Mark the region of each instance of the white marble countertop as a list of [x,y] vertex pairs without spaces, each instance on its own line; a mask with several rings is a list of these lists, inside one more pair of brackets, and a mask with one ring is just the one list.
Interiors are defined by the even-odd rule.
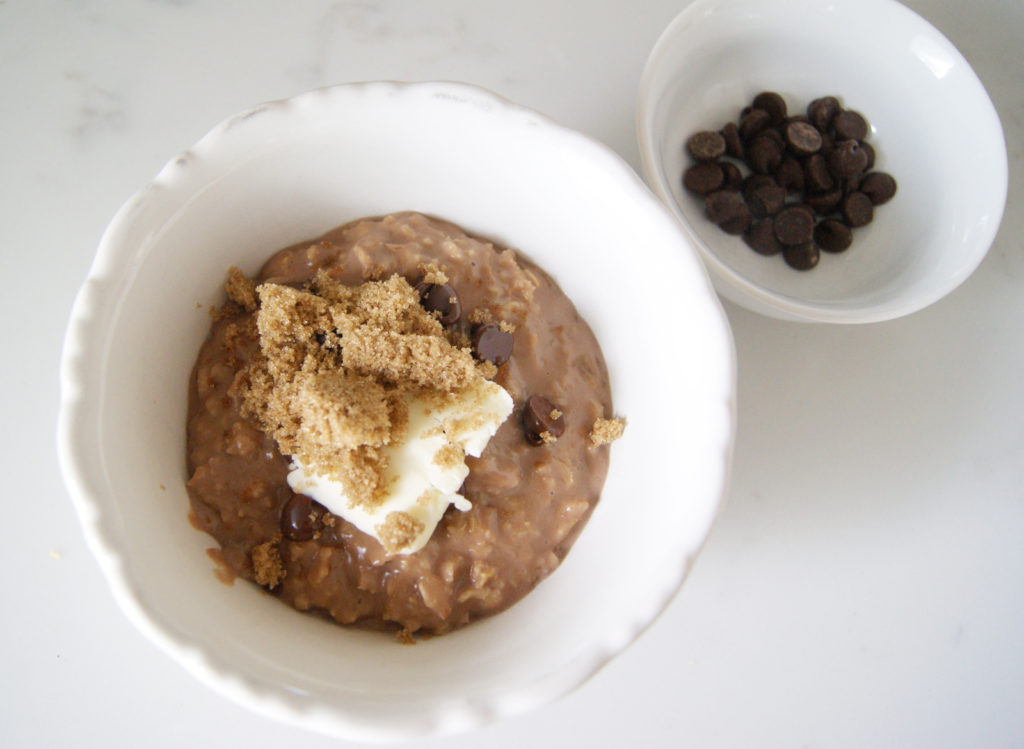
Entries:
[[[732,485],[724,510],[692,575],[669,609],[639,641],[582,688],[545,709],[472,734],[421,742],[424,747],[694,746],[699,747],[1007,747],[1024,745],[1024,238],[1024,5],[1017,0],[971,3],[913,0],[908,4],[939,27],[964,53],[987,87],[1002,119],[1010,156],[1010,197],[1001,230],[985,262],[959,290],[927,310],[892,323],[846,328],[781,323],[728,306],[739,358],[738,429]],[[122,202],[217,122],[249,105],[331,83],[370,79],[456,79],[482,85],[601,140],[638,166],[633,124],[635,90],[647,51],[686,0],[534,0],[356,1],[0,0],[0,133],[5,151],[0,177],[0,242],[5,280],[0,320],[7,356],[2,375],[8,427],[0,453],[12,482],[2,503],[6,526],[0,584],[7,594],[0,640],[0,747],[335,746],[339,743],[253,715],[207,690],[138,634],[118,610],[84,541],[57,469],[54,443],[60,346],[74,293],[84,278],[103,228]]]

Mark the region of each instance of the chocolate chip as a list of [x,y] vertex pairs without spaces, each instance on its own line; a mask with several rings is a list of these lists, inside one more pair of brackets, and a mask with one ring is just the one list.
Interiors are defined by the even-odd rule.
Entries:
[[776,185],[767,185],[755,189],[747,202],[752,214],[757,218],[763,218],[774,215],[783,208],[786,198],[786,193],[784,189]]
[[897,188],[896,181],[890,174],[883,172],[873,172],[863,176],[860,182],[859,190],[866,195],[874,206],[886,203],[895,195]]
[[837,115],[841,108],[840,103],[836,97],[832,96],[826,96],[812,101],[809,105],[807,111],[808,120],[821,132],[825,132],[831,128],[833,119]]
[[748,141],[754,136],[766,128],[771,124],[771,116],[764,110],[753,107],[750,111],[743,115],[739,123],[738,130],[740,136],[744,141]]
[[774,221],[771,216],[762,220],[755,222],[743,236],[744,241],[750,248],[763,255],[774,255],[782,251],[783,247],[775,235],[774,228]]
[[726,148],[726,154],[738,159],[743,159],[743,144],[736,124],[730,122],[723,127],[720,132],[725,142]]
[[752,215],[750,210],[739,192],[721,190],[707,196],[705,203],[705,209],[709,219],[718,225],[726,233],[735,235],[744,233],[749,227],[752,220]]
[[868,124],[861,114],[852,110],[845,110],[838,113],[834,118],[832,122],[832,126],[836,134],[837,138],[848,140],[863,140],[868,134]]
[[793,152],[800,156],[805,156],[819,151],[822,146],[822,137],[820,132],[811,124],[798,121],[790,121],[786,126],[784,132],[786,143]]
[[792,246],[799,245],[809,242],[812,236],[814,225],[813,211],[793,205],[785,208],[775,216],[774,229],[777,238],[783,245]]
[[768,91],[759,94],[753,99],[752,104],[753,108],[761,109],[768,113],[771,124],[776,125],[780,124],[785,119],[787,112],[787,106],[783,97],[779,93]]
[[433,284],[421,282],[415,288],[419,291],[421,305],[429,312],[439,312],[438,318],[442,325],[453,325],[461,316],[461,304],[453,288],[447,284]]
[[687,142],[687,150],[693,158],[699,161],[714,161],[726,153],[726,142],[721,134],[711,131],[701,131],[691,136]]
[[835,149],[827,156],[829,170],[834,178],[839,179],[853,176],[862,172],[868,162],[868,155],[861,149],[859,141],[854,140],[845,140],[836,144]]
[[724,177],[723,183],[721,189],[728,190],[741,190],[744,180],[741,170],[735,164],[725,161],[721,161],[717,163],[722,170]]
[[773,139],[763,134],[755,136],[749,143],[747,150],[747,160],[750,167],[757,173],[767,175],[772,173],[781,163],[783,154],[780,145]]
[[731,218],[744,207],[744,198],[736,191],[719,190],[708,195],[705,199],[705,211],[708,219],[717,224]]
[[[850,247],[853,227],[862,226],[873,219],[873,206],[890,200],[897,189],[891,175],[869,172],[877,158],[874,149],[863,140],[871,130],[865,118],[854,110],[844,110],[836,96],[825,96],[811,102],[804,114],[788,115],[784,98],[774,91],[763,91],[741,110],[737,123],[726,123],[718,133],[703,131],[690,137],[686,148],[697,163],[683,173],[683,184],[691,191],[704,196],[706,215],[729,234],[742,234],[744,242],[761,255],[784,253],[787,264],[805,271],[819,262],[820,250],[839,253]],[[744,177],[745,169],[753,173]]]
[[827,219],[818,223],[814,230],[814,243],[823,250],[834,253],[841,252],[849,248],[852,242],[852,231],[847,225],[840,221],[833,219]]
[[821,132],[822,141],[822,145],[819,153],[827,157],[835,148],[835,139],[827,132]]
[[501,329],[498,324],[487,322],[474,325],[471,329],[471,342],[474,353],[478,359],[491,362],[497,366],[500,366],[509,360],[513,352],[514,340],[512,333]]
[[304,494],[294,494],[282,507],[279,524],[281,532],[285,537],[293,541],[306,541],[312,539],[322,525],[322,518],[327,509]]
[[530,444],[538,446],[561,436],[565,430],[565,417],[547,398],[534,394],[527,399],[522,414],[522,424],[525,438]]
[[801,244],[785,247],[783,251],[783,256],[786,263],[791,267],[798,270],[809,270],[818,264],[820,257],[820,253],[817,247],[811,242],[805,242]]
[[809,194],[805,198],[806,204],[812,208],[817,215],[824,216],[834,212],[838,207],[844,196],[844,191],[837,186],[827,192]]
[[768,186],[777,186],[773,177],[767,175],[751,174],[744,181],[742,188],[742,192],[745,200],[749,202],[754,191],[761,187]]
[[868,155],[868,160],[864,170],[868,171],[872,169],[875,163],[876,155],[874,148],[870,143],[862,139],[860,143],[861,149]]
[[801,203],[793,203],[788,205],[787,207],[793,210],[804,212],[812,221],[816,220],[816,214],[813,208],[805,202]]
[[810,189],[820,192],[824,192],[832,189],[835,183],[829,170],[825,157],[819,153],[813,155],[808,158],[804,165],[804,169],[805,185]]
[[785,156],[775,172],[775,179],[777,183],[789,193],[794,194],[803,191],[804,187],[804,171],[799,161],[791,156]]
[[854,228],[863,226],[871,222],[873,215],[873,206],[869,197],[865,194],[861,192],[853,192],[844,199],[841,206],[841,211],[843,218],[847,225]]
[[708,162],[700,162],[687,169],[684,173],[682,182],[686,189],[700,195],[706,195],[719,189],[724,181],[724,175],[722,170],[717,164]]

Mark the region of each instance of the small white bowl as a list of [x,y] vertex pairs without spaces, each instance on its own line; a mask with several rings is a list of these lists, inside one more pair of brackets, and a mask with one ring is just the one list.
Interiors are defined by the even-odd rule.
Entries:
[[[484,91],[464,85],[371,83],[335,87],[256,107],[223,123],[174,161],[117,213],[101,241],[91,272],[75,302],[63,354],[59,441],[62,469],[89,542],[125,612],[153,641],[213,689],[263,714],[351,740],[401,739],[461,730],[539,706],[577,686],[628,644],[663,610],[682,582],[710,527],[724,489],[733,431],[734,358],[728,326],[703,267],[674,220],[623,161],[605,147]],[[348,629],[296,612],[247,583],[223,586],[205,553],[214,541],[188,525],[184,433],[187,379],[229,264],[253,274],[273,251],[358,217],[409,209],[440,216],[531,255],[555,277],[594,329],[607,357],[617,412],[629,419],[626,436],[612,447],[611,468],[602,501],[563,565],[518,606],[451,634],[402,647],[385,635]]]
[[[676,215],[700,251],[717,290],[727,298],[757,312],[789,320],[848,323],[881,321],[912,313],[942,298],[966,279],[983,259],[1001,221],[1007,190],[1006,148],[998,116],[980,81],[954,46],[927,22],[894,0],[696,0],[672,21],[653,48],[644,70],[638,95],[637,130],[645,179]],[[825,95],[838,95],[844,106],[862,112],[872,126],[869,141],[877,151],[877,169],[892,173],[899,183],[896,198],[876,209],[873,223],[854,231],[853,247],[838,255],[823,253],[819,265],[806,273],[790,269],[779,256],[765,257],[750,250],[739,237],[727,235],[705,218],[702,200],[683,190],[680,177],[689,162],[683,147],[689,135],[702,130],[716,130],[739,117],[739,110],[765,89],[782,93],[792,112]]]

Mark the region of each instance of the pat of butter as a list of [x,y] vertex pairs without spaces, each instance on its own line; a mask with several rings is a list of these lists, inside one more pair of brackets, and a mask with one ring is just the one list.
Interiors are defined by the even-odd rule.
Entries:
[[[457,492],[470,471],[464,460],[466,454],[478,457],[513,409],[513,399],[502,387],[491,381],[480,379],[469,386],[440,400],[411,399],[408,404],[408,422],[404,439],[382,448],[388,458],[388,468],[384,476],[388,491],[380,502],[371,507],[351,503],[340,483],[320,474],[293,458],[287,479],[293,491],[309,496],[366,533],[380,539],[380,528],[391,513],[405,513],[422,527],[415,539],[397,551],[402,554],[416,552],[426,544],[450,503],[462,511],[469,510],[472,504]],[[460,449],[452,456],[452,445]]]

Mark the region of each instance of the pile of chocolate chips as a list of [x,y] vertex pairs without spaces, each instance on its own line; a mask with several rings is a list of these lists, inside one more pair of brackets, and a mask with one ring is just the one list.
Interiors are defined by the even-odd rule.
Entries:
[[785,99],[776,92],[762,92],[741,112],[739,122],[726,124],[719,132],[703,131],[690,136],[685,147],[696,163],[683,172],[684,188],[705,198],[706,216],[727,233],[742,236],[747,245],[762,255],[782,254],[788,266],[805,271],[817,265],[821,250],[838,254],[852,245],[852,230],[872,221],[874,207],[888,202],[896,192],[896,180],[886,172],[874,171],[875,151],[866,140],[870,128],[861,113],[843,109],[837,97],[828,96],[812,101],[804,114],[788,115]]

